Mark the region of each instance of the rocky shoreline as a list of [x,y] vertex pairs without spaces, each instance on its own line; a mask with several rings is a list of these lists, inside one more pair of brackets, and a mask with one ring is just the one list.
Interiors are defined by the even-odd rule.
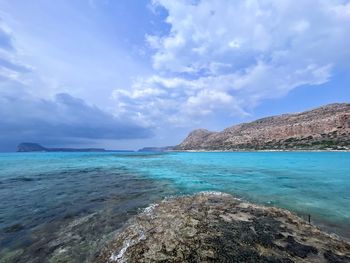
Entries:
[[203,149],[197,150],[175,150],[171,149],[173,150],[155,151],[149,151],[149,153],[181,153],[185,152],[192,153],[237,153],[246,152],[250,153],[260,152],[264,153],[265,152],[269,153],[270,152],[307,152],[305,153],[312,152],[350,152],[350,149],[345,150],[335,149],[320,150],[314,149],[267,149],[263,150],[253,149],[244,149],[216,150],[207,150]]
[[207,192],[189,196],[170,198],[147,208],[141,213],[133,218],[121,229],[113,240],[101,253],[96,262],[100,263],[131,262],[279,262],[283,263],[296,262],[350,262],[350,243],[335,235],[327,234],[290,212],[282,209],[257,205],[243,201],[227,194],[212,192]]

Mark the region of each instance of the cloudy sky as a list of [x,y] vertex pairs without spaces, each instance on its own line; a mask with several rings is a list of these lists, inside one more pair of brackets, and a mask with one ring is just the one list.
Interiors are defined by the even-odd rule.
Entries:
[[350,101],[350,0],[307,0],[303,1],[287,0],[191,0],[187,1],[145,0],[132,1],[92,0],[37,0],[33,1],[11,0],[0,0],[0,151],[15,150],[17,144],[23,141],[37,142],[47,146],[101,147],[109,149],[135,149],[145,146],[175,145],[181,141],[191,129],[202,127],[211,130],[219,130],[231,125],[270,115],[301,111],[329,103]]

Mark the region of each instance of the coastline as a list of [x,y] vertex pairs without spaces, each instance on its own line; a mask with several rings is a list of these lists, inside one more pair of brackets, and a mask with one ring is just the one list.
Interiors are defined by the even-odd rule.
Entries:
[[300,149],[292,150],[273,150],[275,149],[267,150],[245,150],[241,149],[237,150],[206,150],[202,149],[204,150],[178,150],[164,151],[167,152],[350,152],[350,148],[349,150],[330,150],[332,149],[326,150],[304,150]]
[[284,209],[263,206],[250,203],[221,192],[202,192],[192,195],[168,198],[145,209],[141,213],[129,220],[102,252],[98,259],[97,263],[134,262],[152,262],[162,260],[168,262],[221,262],[229,260],[231,262],[350,262],[350,242],[334,234],[328,234],[289,211]]
[[[37,208],[35,200],[53,200],[44,204],[42,212],[33,215],[27,212],[17,219],[7,216],[3,229],[8,233],[0,235],[9,245],[0,250],[0,258],[11,258],[13,262],[42,262],[49,258],[51,262],[83,262],[90,259],[109,242],[103,237],[114,237],[115,231],[121,232],[123,227],[128,225],[127,221],[139,213],[141,209],[170,196],[190,195],[209,190],[226,192],[241,198],[242,202],[283,208],[293,212],[307,220],[307,215],[311,214],[311,222],[327,232],[333,232],[344,238],[343,233],[350,233],[348,205],[348,180],[349,170],[347,154],[306,154],[278,154],[231,153],[213,154],[188,153],[147,155],[138,153],[132,154],[58,154],[10,155],[6,156],[2,172],[5,176],[1,182],[3,189],[15,186],[23,200],[20,204],[14,200],[12,195],[1,195],[9,206],[9,212],[18,214],[22,212],[20,205],[25,204],[32,212]],[[25,195],[26,191],[20,190],[38,186],[42,187],[36,196]],[[30,217],[41,220],[43,213],[51,219],[43,221],[32,221]],[[153,213],[157,206],[152,206],[145,210]],[[177,210],[168,212],[168,216],[172,216]],[[70,203],[73,198],[80,202]],[[57,201],[56,196],[62,198]],[[32,222],[37,225],[31,227]]]

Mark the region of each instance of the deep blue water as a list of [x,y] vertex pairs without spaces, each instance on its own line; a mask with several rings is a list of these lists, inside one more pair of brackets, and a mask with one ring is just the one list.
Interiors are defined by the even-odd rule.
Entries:
[[287,208],[303,216],[310,214],[313,222],[330,232],[334,232],[346,237],[350,238],[350,152],[260,152],[210,153],[202,152],[198,153],[18,153],[0,154],[0,259],[10,259],[20,262],[60,262],[82,262],[93,257],[96,252],[110,236],[109,234],[121,227],[125,221],[144,207],[169,195],[187,194],[203,191],[223,191],[259,203]]

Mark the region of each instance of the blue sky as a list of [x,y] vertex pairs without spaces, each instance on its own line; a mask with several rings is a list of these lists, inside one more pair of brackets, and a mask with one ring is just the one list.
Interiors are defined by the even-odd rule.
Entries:
[[41,0],[32,1],[0,0],[0,151],[14,150],[17,144],[23,141],[38,142],[48,146],[104,147],[108,149],[135,149],[145,146],[176,145],[194,128],[205,128],[211,130],[220,130],[231,125],[270,115],[307,110],[324,104],[336,102],[350,102],[350,64],[350,1],[340,0],[308,0],[303,2],[288,0],[260,0],[162,1],[61,0],[57,1]]

